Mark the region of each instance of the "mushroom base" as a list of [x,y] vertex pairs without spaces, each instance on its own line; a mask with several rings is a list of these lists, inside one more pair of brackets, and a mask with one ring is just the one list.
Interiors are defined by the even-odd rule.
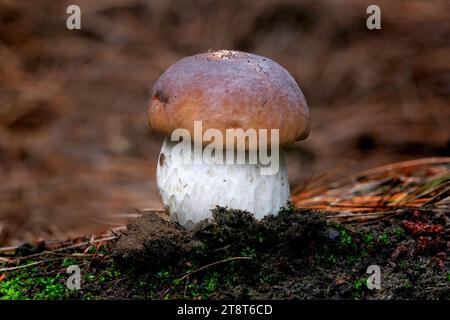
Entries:
[[212,217],[211,209],[219,206],[248,211],[254,214],[256,218],[260,219],[269,214],[276,214],[280,208],[286,205],[290,196],[287,171],[283,151],[280,149],[279,164],[279,170],[274,175],[261,175],[261,164],[201,164],[187,163],[179,151],[174,152],[174,148],[178,143],[166,138],[160,154],[156,173],[157,183],[164,207],[170,214],[172,220],[189,229],[199,222]]

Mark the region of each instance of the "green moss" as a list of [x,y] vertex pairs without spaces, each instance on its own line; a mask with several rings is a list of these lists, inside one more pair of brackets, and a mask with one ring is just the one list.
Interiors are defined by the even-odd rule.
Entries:
[[163,270],[159,271],[156,275],[156,277],[164,279],[166,279],[170,277],[170,272],[166,270]]
[[394,235],[395,235],[397,240],[401,240],[405,238],[406,236],[406,234],[403,228],[397,227],[394,231]]
[[84,275],[84,279],[89,282],[91,282],[95,280],[96,278],[94,274],[89,272],[86,272]]
[[328,254],[326,255],[318,254],[315,256],[315,260],[320,264],[324,263],[332,265],[334,265],[337,263],[338,259],[335,254]]
[[412,282],[410,280],[406,280],[404,285],[403,288],[408,289],[408,290],[412,288],[413,286]]
[[184,288],[183,296],[178,298],[188,297],[187,298],[197,299],[199,298],[206,299],[210,298],[211,295],[215,293],[219,285],[220,279],[223,279],[223,276],[217,272],[212,272],[214,273],[209,273],[204,276],[203,279],[195,279],[195,281],[190,281],[188,277],[185,281],[174,283],[175,287],[180,287]]
[[5,300],[26,300],[30,299],[37,300],[46,300],[65,299],[70,297],[72,290],[69,290],[61,278],[59,274],[54,277],[49,276],[45,277],[29,277],[28,274],[24,273],[0,282],[0,299]]
[[353,241],[352,235],[350,233],[347,229],[341,228],[340,231],[340,243],[344,245],[350,246],[354,244]]
[[109,254],[110,251],[108,245],[104,244],[98,247],[94,245],[90,246],[88,252],[90,254],[102,254],[104,255]]
[[363,242],[368,246],[372,246],[374,243],[375,237],[372,233],[368,233],[368,234],[363,235]]
[[255,258],[256,256],[256,250],[253,248],[251,248],[247,246],[247,247],[242,250],[241,252],[241,256],[252,258]]
[[360,299],[362,295],[363,290],[367,287],[367,277],[363,277],[358,279],[353,283],[353,289],[352,294],[354,299]]
[[210,275],[206,276],[204,280],[206,292],[211,293],[215,291],[217,286],[218,281],[219,273],[215,272]]
[[357,254],[347,256],[346,259],[349,264],[354,264],[362,260],[363,258],[368,256],[368,253],[364,250],[362,250],[356,253]]
[[65,258],[62,263],[63,268],[64,267],[68,267],[72,265],[76,265],[77,264],[76,260],[69,258]]
[[381,243],[385,245],[389,245],[391,243],[389,235],[386,233],[382,233],[384,234],[379,235],[378,239]]

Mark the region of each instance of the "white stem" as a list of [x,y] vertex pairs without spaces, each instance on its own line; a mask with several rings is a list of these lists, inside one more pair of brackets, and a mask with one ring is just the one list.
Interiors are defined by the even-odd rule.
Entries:
[[166,138],[162,147],[157,167],[157,184],[162,198],[163,204],[170,214],[172,220],[177,222],[189,229],[199,222],[212,217],[211,211],[216,205],[233,209],[246,210],[253,213],[258,220],[269,214],[276,214],[280,208],[286,205],[290,195],[287,171],[283,151],[280,149],[279,162],[279,169],[274,175],[261,175],[260,164],[199,164],[187,163],[179,152],[174,152],[174,147],[178,144]]

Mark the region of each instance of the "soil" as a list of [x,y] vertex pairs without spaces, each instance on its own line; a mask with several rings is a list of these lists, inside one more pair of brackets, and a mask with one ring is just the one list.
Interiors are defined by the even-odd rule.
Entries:
[[[121,268],[138,269],[134,275],[148,277],[147,281],[156,284],[156,291],[164,297],[212,298],[299,299],[450,299],[450,261],[448,257],[450,246],[450,221],[449,212],[404,210],[394,218],[380,222],[375,225],[346,227],[327,223],[325,214],[317,211],[294,209],[283,210],[280,214],[257,221],[247,212],[217,208],[214,212],[214,221],[200,224],[194,231],[187,231],[154,215],[145,216],[120,235],[112,248],[112,255]],[[381,269],[381,289],[368,290],[366,280],[369,276],[366,269],[371,265],[378,265]],[[153,279],[163,269],[168,275],[155,283]],[[127,298],[132,298],[135,293],[130,287],[125,290]],[[250,259],[232,259],[232,257],[246,257]]]
[[[63,250],[56,251],[49,249],[49,244],[41,242],[22,246],[9,256],[3,253],[0,267],[19,267],[13,270],[0,270],[0,299],[272,299],[450,299],[450,211],[429,207],[424,209],[402,208],[395,215],[369,225],[344,225],[327,222],[328,213],[307,209],[284,208],[277,216],[269,216],[258,222],[247,212],[217,208],[213,212],[213,219],[200,224],[190,232],[154,213],[144,215],[106,243],[75,242]],[[80,291],[66,289],[67,267],[74,264],[80,266],[82,278]],[[368,289],[368,266],[379,265],[381,273],[381,289]]]

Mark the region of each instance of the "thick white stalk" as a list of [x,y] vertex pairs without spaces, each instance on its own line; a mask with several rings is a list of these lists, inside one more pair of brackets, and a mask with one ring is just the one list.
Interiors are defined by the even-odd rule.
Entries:
[[169,212],[172,220],[178,222],[183,226],[189,229],[202,220],[213,217],[211,211],[216,205],[233,209],[246,210],[253,213],[258,220],[269,214],[276,214],[280,208],[286,205],[290,195],[287,171],[283,151],[280,149],[279,170],[274,175],[261,175],[260,164],[199,164],[187,163],[179,152],[173,152],[177,142],[173,142],[167,137],[162,147],[157,167],[157,183],[165,209]]

